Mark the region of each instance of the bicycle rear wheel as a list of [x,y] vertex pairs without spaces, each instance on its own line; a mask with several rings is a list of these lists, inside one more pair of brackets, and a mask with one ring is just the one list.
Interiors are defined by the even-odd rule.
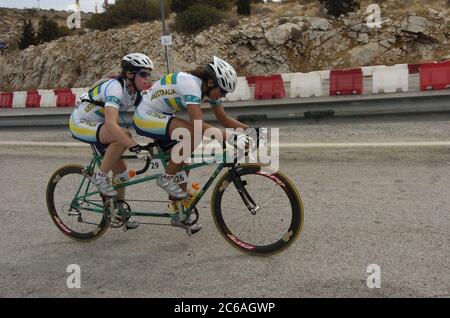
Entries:
[[[282,173],[262,164],[242,164],[237,172],[233,167],[223,175],[217,183],[212,195],[212,212],[215,223],[219,231],[228,243],[239,250],[252,255],[269,255],[281,252],[293,244],[299,235],[303,226],[304,211],[300,197],[295,187],[289,179]],[[253,200],[257,207],[256,211],[250,211],[241,196],[242,192],[247,193],[246,197],[249,201]],[[245,190],[240,193],[236,187],[241,182]]]
[[99,238],[108,228],[110,222],[110,218],[105,210],[109,202],[98,194],[94,196],[84,197],[83,194],[97,191],[95,187],[90,181],[83,167],[78,165],[67,165],[56,171],[50,179],[47,187],[46,196],[48,210],[53,221],[60,231],[74,240],[86,242]]

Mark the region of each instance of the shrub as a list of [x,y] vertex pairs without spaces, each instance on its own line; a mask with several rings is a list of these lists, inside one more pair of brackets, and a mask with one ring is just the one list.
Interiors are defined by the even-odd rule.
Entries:
[[199,2],[197,1],[199,0],[173,0],[171,5],[171,9],[173,12],[180,13],[186,10],[190,7]]
[[323,7],[327,10],[327,14],[331,15],[335,17],[338,17],[343,14],[345,15],[356,10],[356,9],[360,7],[359,1],[355,0],[342,0],[338,1],[334,0],[320,0],[321,3]]
[[219,23],[223,21],[224,15],[221,11],[216,8],[203,4],[195,4],[188,9],[176,15],[175,26],[176,30],[180,32],[191,33],[195,32]]
[[223,11],[227,11],[231,10],[234,0],[172,0],[172,3],[171,8],[173,12],[180,13],[184,11],[185,11],[191,7],[196,4],[201,4],[208,5]]
[[66,26],[60,26],[53,20],[44,15],[39,21],[38,30],[36,35],[31,21],[24,22],[24,24],[21,38],[18,44],[19,49],[24,49],[30,46],[52,41],[64,36],[72,34],[71,30]]
[[237,7],[237,11],[239,15],[244,15],[249,16],[251,12],[251,7],[250,0],[237,0],[236,3]]
[[[106,11],[100,14],[95,14],[87,21],[86,26],[92,29],[106,30],[115,27],[128,25],[134,22],[144,22],[156,20],[160,18],[160,0],[117,0],[116,3],[107,7]],[[166,1],[165,4],[165,11],[167,17],[170,12],[170,7],[171,1]]]
[[200,3],[206,4],[208,5],[216,8],[223,11],[230,11],[233,6],[234,2],[234,0],[200,0],[199,4]]
[[49,42],[59,38],[70,34],[70,30],[65,26],[60,26],[53,20],[48,18],[44,15],[40,20],[38,29],[37,38],[40,43]]
[[24,24],[21,38],[18,45],[20,49],[25,49],[31,45],[35,45],[38,42],[35,35],[33,26],[31,21],[25,21]]

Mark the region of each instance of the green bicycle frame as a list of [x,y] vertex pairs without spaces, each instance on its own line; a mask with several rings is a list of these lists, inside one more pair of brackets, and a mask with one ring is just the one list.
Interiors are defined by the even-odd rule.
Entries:
[[[73,208],[77,207],[78,202],[85,201],[94,207],[84,207],[82,209],[104,214],[104,209],[103,202],[97,201],[85,200],[88,198],[99,194],[99,191],[95,191],[89,192],[89,188],[91,183],[87,176],[85,175],[82,180],[81,184],[78,188],[71,205]],[[227,151],[225,149],[221,155],[223,160],[219,165],[202,189],[201,189],[187,208],[182,207],[185,217],[188,217],[197,204],[212,184],[224,167],[234,165],[234,163],[225,163]],[[115,185],[114,188],[118,189],[135,185],[154,180],[158,178],[160,173],[148,176]],[[158,212],[145,212],[131,211],[129,215],[136,216],[159,217],[172,218],[178,218],[178,215]],[[95,151],[92,151],[94,155],[89,165],[84,169],[89,173],[93,173],[96,166],[100,167],[102,159],[102,156]],[[209,162],[201,155],[204,161],[200,163],[196,163],[181,167],[178,171],[188,170],[188,171],[209,165],[215,162]],[[157,159],[161,159],[165,169],[170,159],[170,154],[164,153],[159,153],[153,156],[152,155],[152,160]],[[122,156],[121,159],[126,159],[139,160],[136,156]],[[195,159],[196,158],[195,154],[192,154],[191,159]],[[86,188],[82,190],[86,182],[87,182]],[[150,162],[150,161],[147,162],[147,166]]]

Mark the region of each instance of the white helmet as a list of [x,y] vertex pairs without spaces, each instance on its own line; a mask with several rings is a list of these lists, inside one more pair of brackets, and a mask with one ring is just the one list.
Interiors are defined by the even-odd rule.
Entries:
[[208,64],[208,72],[210,76],[214,78],[218,85],[223,89],[229,93],[233,92],[235,90],[237,83],[237,73],[231,65],[225,61],[215,56],[214,57],[214,62]]
[[150,58],[147,55],[139,53],[131,53],[122,58],[121,67],[126,71],[138,71],[141,69],[148,69],[152,71],[154,69],[154,65]]

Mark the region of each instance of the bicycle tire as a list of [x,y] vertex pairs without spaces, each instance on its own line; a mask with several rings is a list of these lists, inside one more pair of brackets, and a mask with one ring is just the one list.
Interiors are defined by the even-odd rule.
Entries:
[[215,187],[213,192],[211,201],[213,218],[217,228],[226,241],[234,247],[241,251],[251,255],[262,256],[272,255],[283,251],[293,244],[296,240],[301,232],[304,220],[304,211],[301,199],[297,190],[289,178],[281,172],[262,164],[241,164],[237,174],[240,177],[251,175],[258,175],[266,177],[270,179],[283,189],[289,200],[289,204],[292,210],[291,218],[289,227],[285,234],[271,244],[265,245],[253,245],[240,239],[238,235],[230,230],[225,221],[222,209],[222,202],[223,196],[229,186],[233,185],[232,176],[229,170],[220,178]]
[[[101,220],[96,228],[89,232],[85,233],[81,233],[74,230],[68,225],[63,222],[61,218],[62,211],[55,206],[55,190],[63,178],[72,175],[76,175],[85,176],[84,167],[72,164],[60,168],[53,174],[48,183],[46,191],[46,199],[48,211],[54,223],[61,232],[72,239],[82,242],[89,242],[99,238],[105,233],[109,226],[110,220],[106,213],[103,213]],[[104,206],[106,203],[105,198],[99,195]],[[77,189],[73,189],[74,194]],[[72,202],[66,202],[70,205]]]

